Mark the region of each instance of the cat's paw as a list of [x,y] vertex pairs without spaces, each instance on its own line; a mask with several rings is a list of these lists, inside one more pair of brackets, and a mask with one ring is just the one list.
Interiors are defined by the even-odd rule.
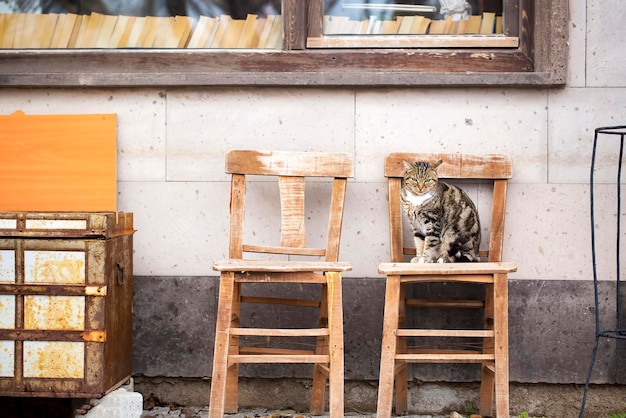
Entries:
[[411,263],[424,263],[429,262],[423,257],[415,257],[411,259]]
[[440,257],[437,261],[437,263],[444,263],[447,261],[442,257]]

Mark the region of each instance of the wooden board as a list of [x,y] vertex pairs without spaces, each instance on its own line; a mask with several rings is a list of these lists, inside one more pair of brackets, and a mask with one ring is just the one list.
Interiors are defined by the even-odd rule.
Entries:
[[58,115],[25,115],[22,111],[9,115],[0,115],[0,211],[116,211],[116,114]]

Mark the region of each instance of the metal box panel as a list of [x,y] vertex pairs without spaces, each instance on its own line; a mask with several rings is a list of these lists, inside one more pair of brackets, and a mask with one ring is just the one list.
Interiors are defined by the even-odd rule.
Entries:
[[0,213],[0,396],[82,397],[98,397],[114,389],[130,377],[132,370],[132,249],[133,219],[130,213]]

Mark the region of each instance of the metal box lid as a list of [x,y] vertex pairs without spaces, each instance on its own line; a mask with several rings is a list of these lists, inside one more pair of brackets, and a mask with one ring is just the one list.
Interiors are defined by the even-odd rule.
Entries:
[[134,233],[133,224],[133,213],[129,212],[0,212],[0,237],[65,238],[107,238]]

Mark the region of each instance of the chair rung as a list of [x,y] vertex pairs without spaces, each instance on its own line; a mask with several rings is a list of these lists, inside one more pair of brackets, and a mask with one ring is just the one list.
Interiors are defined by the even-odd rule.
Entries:
[[435,308],[477,308],[479,309],[484,308],[484,301],[480,300],[463,300],[441,299],[406,299],[406,305],[410,307]]
[[[475,274],[421,274],[410,274],[402,274],[400,279],[401,283],[420,283],[443,282],[453,282],[474,283],[487,284],[494,283],[494,278],[493,274],[483,274],[479,273]],[[446,263],[450,265],[454,263]]]
[[304,283],[311,284],[326,284],[327,282],[325,275],[315,272],[310,271],[298,272],[278,272],[274,273],[251,271],[245,271],[243,272],[235,272],[235,281],[239,283],[296,283],[300,284]]
[[319,308],[322,302],[314,300],[294,299],[283,298],[267,297],[245,296],[241,296],[241,302],[244,303],[273,304],[280,305],[306,307]]
[[451,354],[437,353],[430,353],[428,354],[397,354],[394,358],[411,363],[480,363],[486,361],[491,361],[495,360],[495,354],[475,354],[471,353],[469,354],[455,353]]
[[274,355],[270,354],[262,355],[245,355],[240,354],[236,355],[229,355],[228,360],[229,364],[240,363],[329,363],[330,359],[330,355]]
[[230,328],[230,335],[243,336],[264,336],[287,337],[325,336],[329,335],[329,328],[295,329],[278,329],[256,328]]
[[271,347],[239,347],[239,354],[252,355],[311,355],[316,353],[312,350],[305,350],[291,349]]
[[407,348],[407,353],[412,354],[482,354],[483,352],[479,350],[461,349],[445,349],[423,348]]
[[273,274],[277,272],[325,272],[329,271],[340,272],[352,270],[351,264],[347,262],[306,261],[288,261],[256,260],[224,259],[215,261],[213,265],[214,270],[222,271],[245,272],[267,272]]
[[493,330],[451,330],[429,329],[398,329],[397,334],[398,337],[460,337],[485,338],[494,337],[495,334]]

